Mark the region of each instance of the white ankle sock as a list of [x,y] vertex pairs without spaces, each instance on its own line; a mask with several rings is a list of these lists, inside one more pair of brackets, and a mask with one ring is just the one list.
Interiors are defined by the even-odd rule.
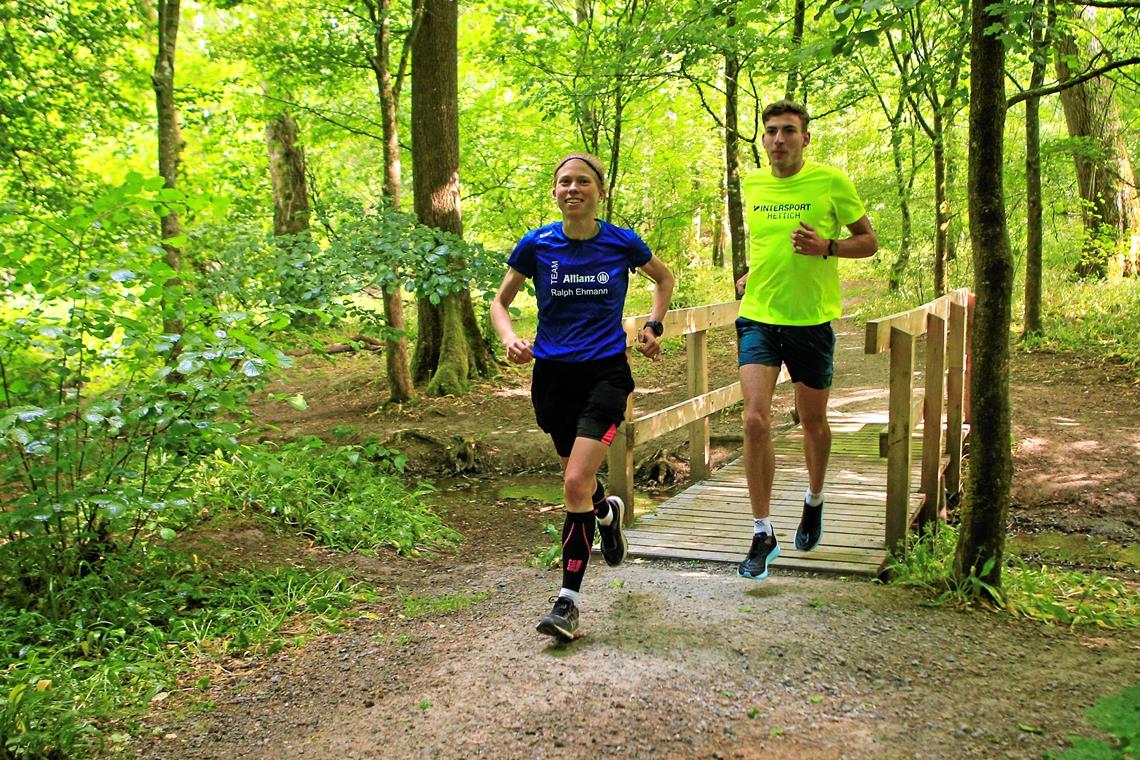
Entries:
[[577,607],[579,604],[580,592],[564,588],[561,588],[558,595],[560,597],[569,598]]
[[811,492],[810,486],[805,492],[805,500],[811,507],[817,507],[821,505],[824,500],[822,491],[818,494]]
[[766,518],[754,518],[754,535],[757,535],[761,533],[765,533],[771,535],[773,534],[770,518],[764,517]]

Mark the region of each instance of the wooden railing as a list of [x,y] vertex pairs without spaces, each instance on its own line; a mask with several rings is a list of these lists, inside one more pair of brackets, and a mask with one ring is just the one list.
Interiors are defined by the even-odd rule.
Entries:
[[[890,349],[888,424],[879,436],[880,455],[887,459],[886,513],[885,541],[889,550],[900,551],[908,527],[917,520],[921,524],[943,518],[947,497],[956,499],[961,492],[961,466],[965,432],[970,422],[969,381],[971,355],[968,326],[973,314],[973,295],[964,287],[916,308],[867,322],[864,353],[873,355]],[[631,523],[634,512],[634,447],[688,425],[691,478],[694,482],[709,476],[709,416],[743,399],[739,381],[709,391],[707,330],[732,324],[737,317],[739,302],[732,301],[667,312],[664,323],[666,337],[685,335],[689,399],[634,419],[632,397],[627,402],[624,421],[609,450],[609,491],[621,497],[628,506],[623,521]],[[924,424],[920,489],[922,498],[914,514],[909,510],[913,436],[919,420]],[[915,393],[915,360],[917,339],[926,336],[924,386]],[[629,353],[648,314],[623,319]],[[780,372],[779,383],[788,380],[786,371]]]
[[[689,399],[633,419],[632,394],[627,403],[625,418],[608,452],[608,492],[622,498],[627,505],[623,522],[629,524],[633,520],[634,480],[633,450],[635,446],[688,425],[691,478],[693,482],[704,479],[710,474],[709,444],[709,416],[742,400],[742,394],[739,381],[710,391],[708,387],[708,353],[707,330],[733,324],[738,314],[739,301],[719,303],[669,311],[663,321],[665,337],[685,336]],[[649,315],[625,317],[622,323],[627,335],[627,354],[635,343],[637,334]],[[781,382],[788,378],[783,371],[780,376]]]
[[[970,421],[969,389],[970,355],[968,322],[972,319],[973,297],[964,287],[917,308],[869,321],[866,326],[865,354],[874,354],[890,349],[888,425],[880,437],[880,455],[887,459],[886,522],[885,537],[888,550],[901,551],[908,526],[917,518],[919,525],[944,517],[946,495],[956,499],[961,490],[961,465],[965,427]],[[923,498],[915,514],[910,513],[911,442],[918,418],[924,423],[920,491]],[[926,336],[924,387],[915,394],[915,354],[917,338]]]

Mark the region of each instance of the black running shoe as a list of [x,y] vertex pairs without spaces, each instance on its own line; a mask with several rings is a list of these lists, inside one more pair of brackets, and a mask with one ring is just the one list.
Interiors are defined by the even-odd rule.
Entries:
[[624,508],[624,502],[617,496],[609,496],[606,500],[610,507],[612,518],[609,526],[598,524],[601,551],[608,566],[617,566],[621,564],[627,555],[627,545],[625,537],[622,531],[622,523]]
[[750,550],[746,558],[739,564],[738,572],[740,576],[754,580],[765,580],[768,576],[769,564],[779,556],[780,552],[779,544],[773,535],[766,533],[754,534]]
[[805,499],[800,523],[795,534],[794,543],[797,550],[808,551],[814,548],[820,540],[822,535],[822,525],[823,503],[816,507],[811,507]]
[[536,626],[536,630],[543,634],[557,638],[562,641],[567,642],[574,640],[576,631],[578,626],[579,612],[573,601],[568,598],[562,596],[555,598],[552,611],[543,617]]

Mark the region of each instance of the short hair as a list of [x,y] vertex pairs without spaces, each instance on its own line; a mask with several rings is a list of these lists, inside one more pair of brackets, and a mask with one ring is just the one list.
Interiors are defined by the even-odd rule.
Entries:
[[605,170],[600,160],[592,154],[581,152],[572,152],[561,158],[556,166],[554,173],[554,181],[557,181],[558,173],[563,166],[571,160],[580,160],[587,164],[593,171],[598,178],[601,188],[605,190]]
[[795,101],[785,98],[770,104],[763,109],[762,116],[762,124],[766,124],[769,118],[786,114],[791,113],[798,115],[801,120],[803,130],[807,132],[810,118],[807,108]]

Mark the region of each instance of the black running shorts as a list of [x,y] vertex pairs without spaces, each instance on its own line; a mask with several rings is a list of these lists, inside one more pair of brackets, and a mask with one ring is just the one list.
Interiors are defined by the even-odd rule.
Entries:
[[576,437],[585,437],[609,444],[624,416],[627,398],[635,387],[625,352],[610,357],[582,362],[559,362],[536,358],[532,378],[531,397],[539,427],[551,436],[559,456],[569,457]]

